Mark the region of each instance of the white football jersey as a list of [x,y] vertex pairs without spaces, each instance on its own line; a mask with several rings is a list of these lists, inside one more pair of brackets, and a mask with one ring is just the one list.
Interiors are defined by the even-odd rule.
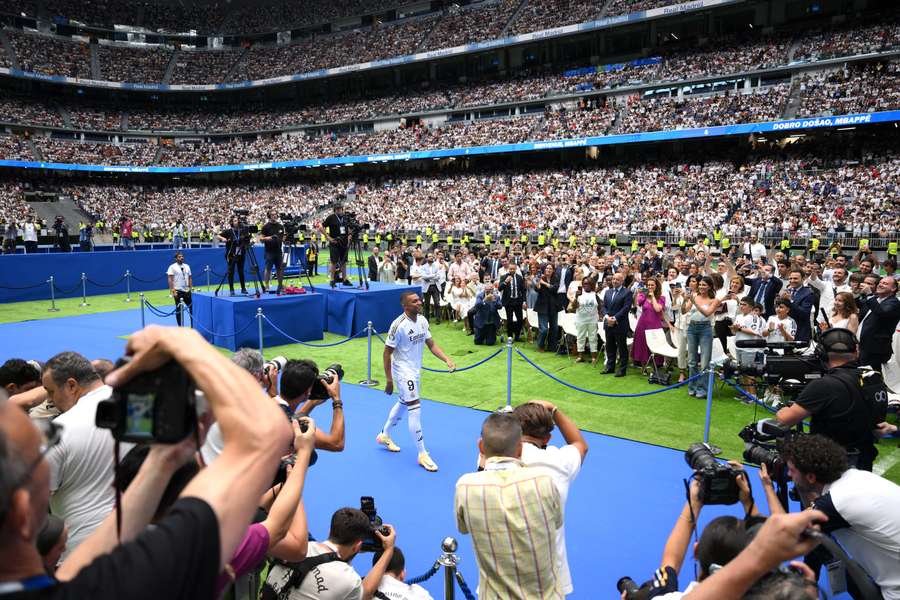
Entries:
[[392,356],[392,373],[418,378],[421,369],[424,346],[426,341],[432,337],[430,331],[428,321],[424,316],[419,314],[414,322],[403,313],[392,323],[385,345],[394,349]]

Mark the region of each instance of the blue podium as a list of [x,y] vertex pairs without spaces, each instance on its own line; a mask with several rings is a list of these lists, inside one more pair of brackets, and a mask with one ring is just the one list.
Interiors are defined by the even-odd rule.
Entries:
[[400,315],[402,311],[400,300],[402,293],[409,290],[421,294],[421,287],[375,282],[370,282],[369,290],[339,286],[332,290],[327,284],[316,284],[316,291],[327,297],[325,329],[332,333],[348,336],[358,333],[366,327],[368,321],[372,321],[373,325],[377,332],[386,333],[394,319]]
[[204,292],[193,292],[193,317],[195,327],[211,344],[233,350],[243,347],[259,348],[259,328],[257,318],[257,309],[262,308],[264,315],[275,327],[263,319],[263,341],[265,347],[269,347],[294,343],[288,336],[301,341],[322,340],[325,329],[326,298],[323,294],[315,293],[282,296],[264,295],[258,299],[252,296],[217,296]]

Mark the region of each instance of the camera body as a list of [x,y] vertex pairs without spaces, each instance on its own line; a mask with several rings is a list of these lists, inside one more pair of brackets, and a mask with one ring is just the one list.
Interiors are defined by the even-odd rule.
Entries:
[[768,472],[773,480],[783,480],[786,475],[786,466],[780,454],[779,449],[780,442],[790,433],[789,429],[784,428],[775,421],[769,420],[763,420],[746,426],[737,434],[745,443],[745,449],[743,453],[743,459],[749,463],[761,465],[765,464]]
[[331,384],[336,377],[338,381],[341,381],[344,375],[344,371],[341,364],[337,363],[333,363],[320,373],[317,379],[314,383],[309,396],[310,400],[323,400],[328,398],[329,396],[324,384]]
[[699,498],[706,505],[730,505],[738,502],[740,491],[737,484],[737,478],[740,473],[729,465],[718,462],[714,456],[721,451],[705,443],[695,443],[690,446],[685,453],[685,460],[694,472],[694,476],[700,484]]
[[377,531],[386,536],[390,534],[390,528],[383,525],[382,519],[378,516],[373,497],[366,496],[362,496],[360,500],[360,510],[366,514],[369,519],[371,527],[371,533],[362,543],[361,552],[375,552],[383,549],[383,545],[380,539],[374,533]]
[[[205,397],[197,391],[192,378],[180,364],[172,360],[155,370],[139,374],[125,384],[114,388],[110,399],[102,401],[98,404],[95,422],[98,427],[110,430],[117,441],[140,443],[151,442],[169,444],[179,442],[195,431],[197,424],[198,407],[205,412]],[[129,357],[117,361],[117,368],[128,362]]]
[[[775,342],[771,343],[761,340],[743,340],[736,343],[738,350],[755,351],[752,363],[742,364],[729,358],[722,364],[722,378],[727,379],[734,379],[740,376],[746,376],[763,379],[766,384],[780,386],[786,395],[796,395],[811,381],[822,377],[823,373],[821,362],[813,356],[808,356],[792,354],[793,350],[805,347],[807,343],[795,342]],[[777,354],[775,350],[784,350],[785,354]]]

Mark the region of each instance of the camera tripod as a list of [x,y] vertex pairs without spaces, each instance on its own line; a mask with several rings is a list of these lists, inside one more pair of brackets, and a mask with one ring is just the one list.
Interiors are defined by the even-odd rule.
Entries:
[[218,293],[228,277],[228,273],[236,262],[238,258],[242,253],[249,258],[250,266],[250,273],[254,290],[254,294],[256,298],[260,297],[261,291],[265,289],[261,278],[259,264],[250,244],[250,239],[249,234],[247,236],[241,235],[239,241],[234,242],[232,248],[226,256],[226,272],[222,277],[213,295],[218,297]]
[[[369,288],[369,281],[366,272],[366,265],[363,256],[362,244],[356,231],[352,236],[349,242],[349,250],[353,255],[359,281],[358,288],[368,290]],[[347,260],[349,261],[349,251]]]
[[[311,281],[308,264],[306,268],[300,269],[297,276],[298,279],[305,277],[311,293],[315,293],[315,289]],[[291,235],[288,242],[284,245],[287,249],[287,255],[289,258],[293,256],[295,249],[302,248],[302,246],[297,246],[297,241],[295,237]]]

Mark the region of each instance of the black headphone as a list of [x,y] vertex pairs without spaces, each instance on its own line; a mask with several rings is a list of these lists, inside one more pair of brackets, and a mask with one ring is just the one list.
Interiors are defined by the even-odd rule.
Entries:
[[819,334],[817,337],[816,357],[823,362],[828,361],[828,354],[833,353],[853,353],[857,352],[858,346],[858,341],[855,334],[847,328],[829,328]]

